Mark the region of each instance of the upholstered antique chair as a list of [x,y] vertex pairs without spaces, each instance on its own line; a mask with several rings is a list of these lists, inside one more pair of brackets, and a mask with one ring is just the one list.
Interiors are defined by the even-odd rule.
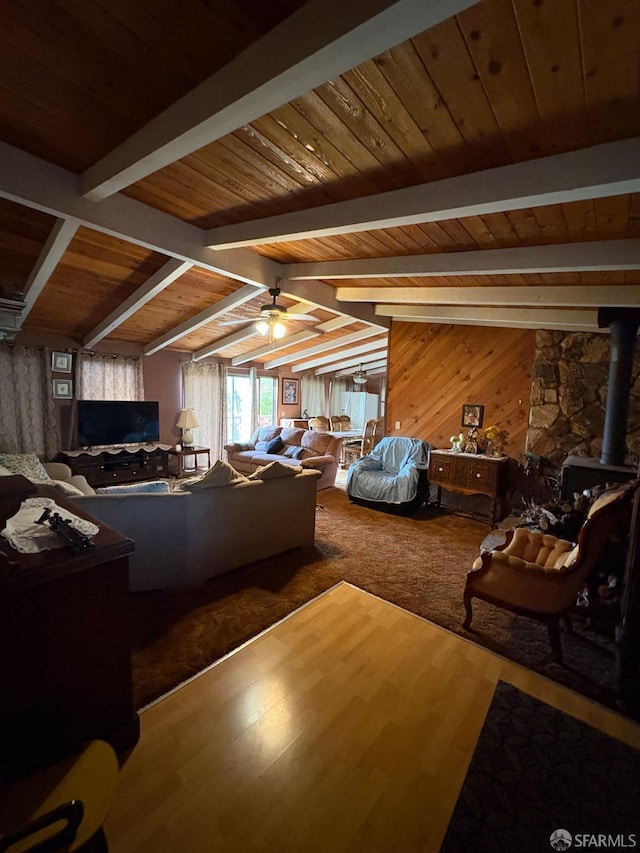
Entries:
[[589,577],[605,551],[612,535],[628,533],[634,495],[640,481],[635,480],[604,493],[594,501],[575,543],[525,528],[516,528],[508,531],[505,544],[491,551],[484,551],[475,561],[467,576],[464,593],[465,618],[463,627],[470,630],[473,615],[472,598],[479,598],[510,611],[542,622],[547,626],[553,658],[561,664],[562,658],[559,625],[562,618],[570,631],[570,614],[575,606],[578,594],[588,585]]

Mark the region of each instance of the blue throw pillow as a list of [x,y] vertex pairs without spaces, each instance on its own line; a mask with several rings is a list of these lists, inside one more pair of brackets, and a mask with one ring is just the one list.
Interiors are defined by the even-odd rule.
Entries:
[[278,436],[273,439],[267,443],[265,450],[266,453],[273,454],[277,454],[284,446],[282,439]]
[[290,445],[284,451],[283,455],[290,458],[299,459],[303,456],[305,450],[302,446]]
[[162,480],[118,485],[98,488],[94,491],[99,494],[120,494],[143,493],[169,493],[170,489],[169,485],[167,481]]

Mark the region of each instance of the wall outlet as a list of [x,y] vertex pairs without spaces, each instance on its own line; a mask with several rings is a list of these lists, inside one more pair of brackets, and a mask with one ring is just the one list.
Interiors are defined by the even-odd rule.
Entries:
[[401,423],[400,421],[396,421],[395,424],[395,429],[400,429],[401,427]]

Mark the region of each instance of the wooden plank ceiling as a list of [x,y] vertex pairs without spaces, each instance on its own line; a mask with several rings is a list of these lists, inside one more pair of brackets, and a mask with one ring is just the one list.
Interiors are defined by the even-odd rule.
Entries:
[[[126,341],[149,354],[165,348],[302,371],[379,356],[391,321],[596,330],[599,305],[640,305],[640,4],[635,0],[445,0],[440,17],[419,0],[366,0],[354,8],[336,0],[226,0],[213,4],[161,0],[151,6],[121,0],[5,0],[0,15],[0,296],[24,298],[23,330],[64,336],[79,346]],[[313,322],[289,320],[287,337],[271,348],[248,321],[257,316],[278,277],[283,278],[281,305],[314,316]]]

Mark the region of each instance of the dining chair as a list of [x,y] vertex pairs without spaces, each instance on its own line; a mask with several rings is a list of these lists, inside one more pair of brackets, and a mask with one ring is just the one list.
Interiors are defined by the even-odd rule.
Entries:
[[340,415],[335,415],[330,417],[330,427],[332,431],[338,431],[342,430],[342,425],[341,427],[342,420]]
[[348,441],[343,444],[343,461],[346,466],[355,460],[367,455],[372,450],[374,433],[376,420],[371,419],[366,422],[362,437],[352,441]]
[[316,431],[327,432],[330,428],[330,422],[328,417],[322,416],[318,416],[309,419],[309,428]]

